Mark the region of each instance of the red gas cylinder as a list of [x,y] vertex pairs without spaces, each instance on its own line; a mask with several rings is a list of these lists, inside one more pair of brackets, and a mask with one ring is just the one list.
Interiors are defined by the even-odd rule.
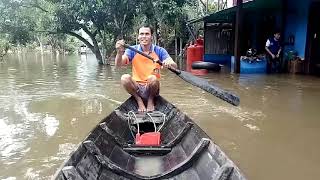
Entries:
[[186,66],[187,70],[188,71],[190,72],[192,68],[191,67],[193,62],[198,61],[203,61],[203,56],[204,52],[203,41],[202,39],[197,39],[195,44],[194,45],[190,45],[187,49],[187,62]]
[[202,45],[203,47],[204,43],[204,40],[202,38],[198,38],[196,41],[197,46],[198,45]]
[[191,71],[190,71],[193,75],[202,76],[208,74],[208,70],[204,69],[191,69]]

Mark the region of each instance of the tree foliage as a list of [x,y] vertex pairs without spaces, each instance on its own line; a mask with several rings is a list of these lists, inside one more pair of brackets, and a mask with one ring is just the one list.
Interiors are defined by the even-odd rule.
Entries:
[[55,32],[54,13],[55,8],[54,4],[44,0],[26,0],[22,1],[10,0],[5,1],[0,1],[0,8],[3,13],[0,16],[1,17],[0,24],[0,34],[7,37],[6,39],[13,45],[23,46],[29,43],[34,44],[34,42],[41,46],[46,44],[58,49],[61,50],[61,47],[69,48],[64,43],[67,39],[65,35],[57,35],[51,32]]
[[9,42],[22,45],[35,41],[39,44],[49,44],[59,49],[66,46],[67,35],[74,37],[81,41],[94,52],[100,64],[103,59],[100,49],[104,49],[106,54],[110,54],[114,48],[114,44],[117,39],[123,38],[132,43],[136,40],[137,32],[138,27],[145,23],[151,24],[155,29],[155,39],[160,45],[167,46],[176,38],[188,39],[188,33],[185,26],[186,22],[190,17],[199,15],[199,0],[159,0],[155,1],[147,0],[122,0],[120,1],[110,0],[14,0],[0,0],[0,9],[2,13],[0,15],[0,34],[5,34]]
[[12,1],[0,1],[0,7],[2,14],[1,12],[0,30],[1,34],[5,34],[11,43],[16,44],[23,44],[23,45],[32,40],[32,37],[31,33],[34,29],[34,25],[35,25],[31,18],[26,11],[22,11],[21,8],[20,2]]
[[6,36],[0,34],[0,62],[2,61],[4,57],[7,53],[10,48],[10,44],[7,38],[8,37],[4,37]]

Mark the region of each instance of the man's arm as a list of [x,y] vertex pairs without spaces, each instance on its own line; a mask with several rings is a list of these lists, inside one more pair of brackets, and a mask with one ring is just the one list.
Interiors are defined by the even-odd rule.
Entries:
[[271,54],[272,58],[275,58],[275,55],[270,51],[268,47],[270,46],[270,43],[269,38],[266,43],[265,49],[269,54],[270,56]]
[[129,61],[129,59],[127,55],[125,54],[123,53],[125,52],[118,52],[117,50],[117,54],[115,58],[115,66],[119,67],[123,65],[127,62]]
[[277,57],[279,57],[282,50],[281,46],[277,54]]
[[177,69],[177,65],[170,56],[164,60],[163,63],[164,67],[168,67],[166,68],[171,67]]
[[160,47],[160,48],[156,50],[158,52],[158,56],[159,56],[161,63],[162,61],[163,66],[167,68],[170,67],[175,68],[176,70],[177,66],[177,65],[170,56],[168,52],[164,48]]
[[125,52],[125,50],[123,46],[125,44],[124,40],[120,40],[116,42],[116,49],[117,53],[115,59],[115,66],[119,67],[129,61],[129,59],[127,55],[123,53]]
[[265,47],[265,49],[271,56],[275,56],[274,55],[268,48],[269,47]]

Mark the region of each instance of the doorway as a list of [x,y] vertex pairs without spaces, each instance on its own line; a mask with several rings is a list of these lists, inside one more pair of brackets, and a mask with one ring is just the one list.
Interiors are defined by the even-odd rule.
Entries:
[[312,2],[310,8],[309,18],[308,33],[308,37],[307,50],[308,56],[307,56],[310,62],[310,67],[311,73],[318,74],[320,74],[320,28],[319,24],[320,10],[319,12],[320,6],[320,2]]

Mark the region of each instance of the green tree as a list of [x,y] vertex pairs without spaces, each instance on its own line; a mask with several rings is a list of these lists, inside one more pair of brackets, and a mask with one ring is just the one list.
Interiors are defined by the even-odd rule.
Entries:
[[33,28],[35,25],[32,20],[30,16],[25,12],[21,10],[21,2],[15,1],[0,1],[0,8],[2,13],[0,15],[0,33],[2,34],[6,34],[9,41],[14,44],[19,44],[24,45],[28,42],[32,40],[32,36],[31,33],[34,29]]
[[[5,1],[0,1],[0,7],[2,12],[5,12],[0,15],[1,18],[0,23],[0,33],[8,35],[8,40],[14,45],[20,46],[24,46],[28,43],[34,44],[34,41],[38,43],[40,47],[42,53],[42,47],[44,43],[52,45],[54,47],[49,41],[51,37],[56,36],[51,33],[54,29],[54,25],[53,21],[54,19],[53,12],[54,8],[53,4],[43,0],[26,0],[22,1],[9,0]],[[66,39],[65,36],[57,36],[54,38],[60,38],[59,41],[62,42]]]
[[[114,42],[116,37],[125,35],[125,26],[130,26],[130,21],[133,17],[134,12],[135,8],[135,1],[126,0],[122,1],[104,0],[72,0],[66,1],[54,0],[50,0],[56,4],[57,8],[55,11],[55,15],[57,28],[56,31],[58,32],[67,34],[75,37],[82,41],[88,48],[90,48],[95,55],[99,63],[102,64],[103,60],[100,49],[99,44],[99,39],[103,44],[107,50],[110,43],[107,42],[110,40]],[[79,34],[79,30],[83,30],[89,37],[85,39],[84,35]]]
[[146,0],[141,0],[140,3],[141,3],[138,7],[139,15],[139,19],[145,20],[145,21],[153,26],[155,30],[155,39],[156,43],[167,48],[171,47],[173,40],[177,50],[177,41],[180,37],[180,48],[182,45],[183,41],[186,41],[188,34],[186,30],[185,26],[187,19],[185,8],[185,6],[194,4],[194,0],[189,1],[183,0],[160,0],[156,1]]
[[0,33],[0,62],[3,61],[4,56],[5,56],[10,48],[10,44],[8,40],[5,35],[1,35]]
[[106,53],[105,55],[106,59],[114,50],[114,45],[116,40],[129,37],[132,31],[133,22],[136,12],[136,7],[139,1],[135,0],[125,0],[119,1],[107,0],[101,8],[104,10],[105,14],[104,18],[98,19],[97,22],[99,30],[98,33]]
[[77,38],[89,47],[95,55],[99,63],[102,64],[103,60],[101,49],[105,49],[105,56],[110,55],[114,48],[115,41],[120,38],[126,38],[130,44],[135,40],[137,35],[136,30],[143,23],[148,22],[154,26],[155,30],[155,39],[157,43],[166,47],[171,45],[174,39],[177,43],[177,38],[180,38],[180,42],[185,41],[188,37],[185,26],[186,20],[190,18],[190,14],[196,16],[199,12],[199,0],[160,0],[156,1],[146,0],[125,0],[121,1],[107,0],[25,0],[2,0],[0,3],[0,9],[2,13],[0,15],[0,34],[7,34],[10,42],[14,44],[22,45],[29,43],[37,42],[41,48],[43,44],[49,44],[55,49],[61,50],[67,48],[67,43],[72,43],[67,35]]

